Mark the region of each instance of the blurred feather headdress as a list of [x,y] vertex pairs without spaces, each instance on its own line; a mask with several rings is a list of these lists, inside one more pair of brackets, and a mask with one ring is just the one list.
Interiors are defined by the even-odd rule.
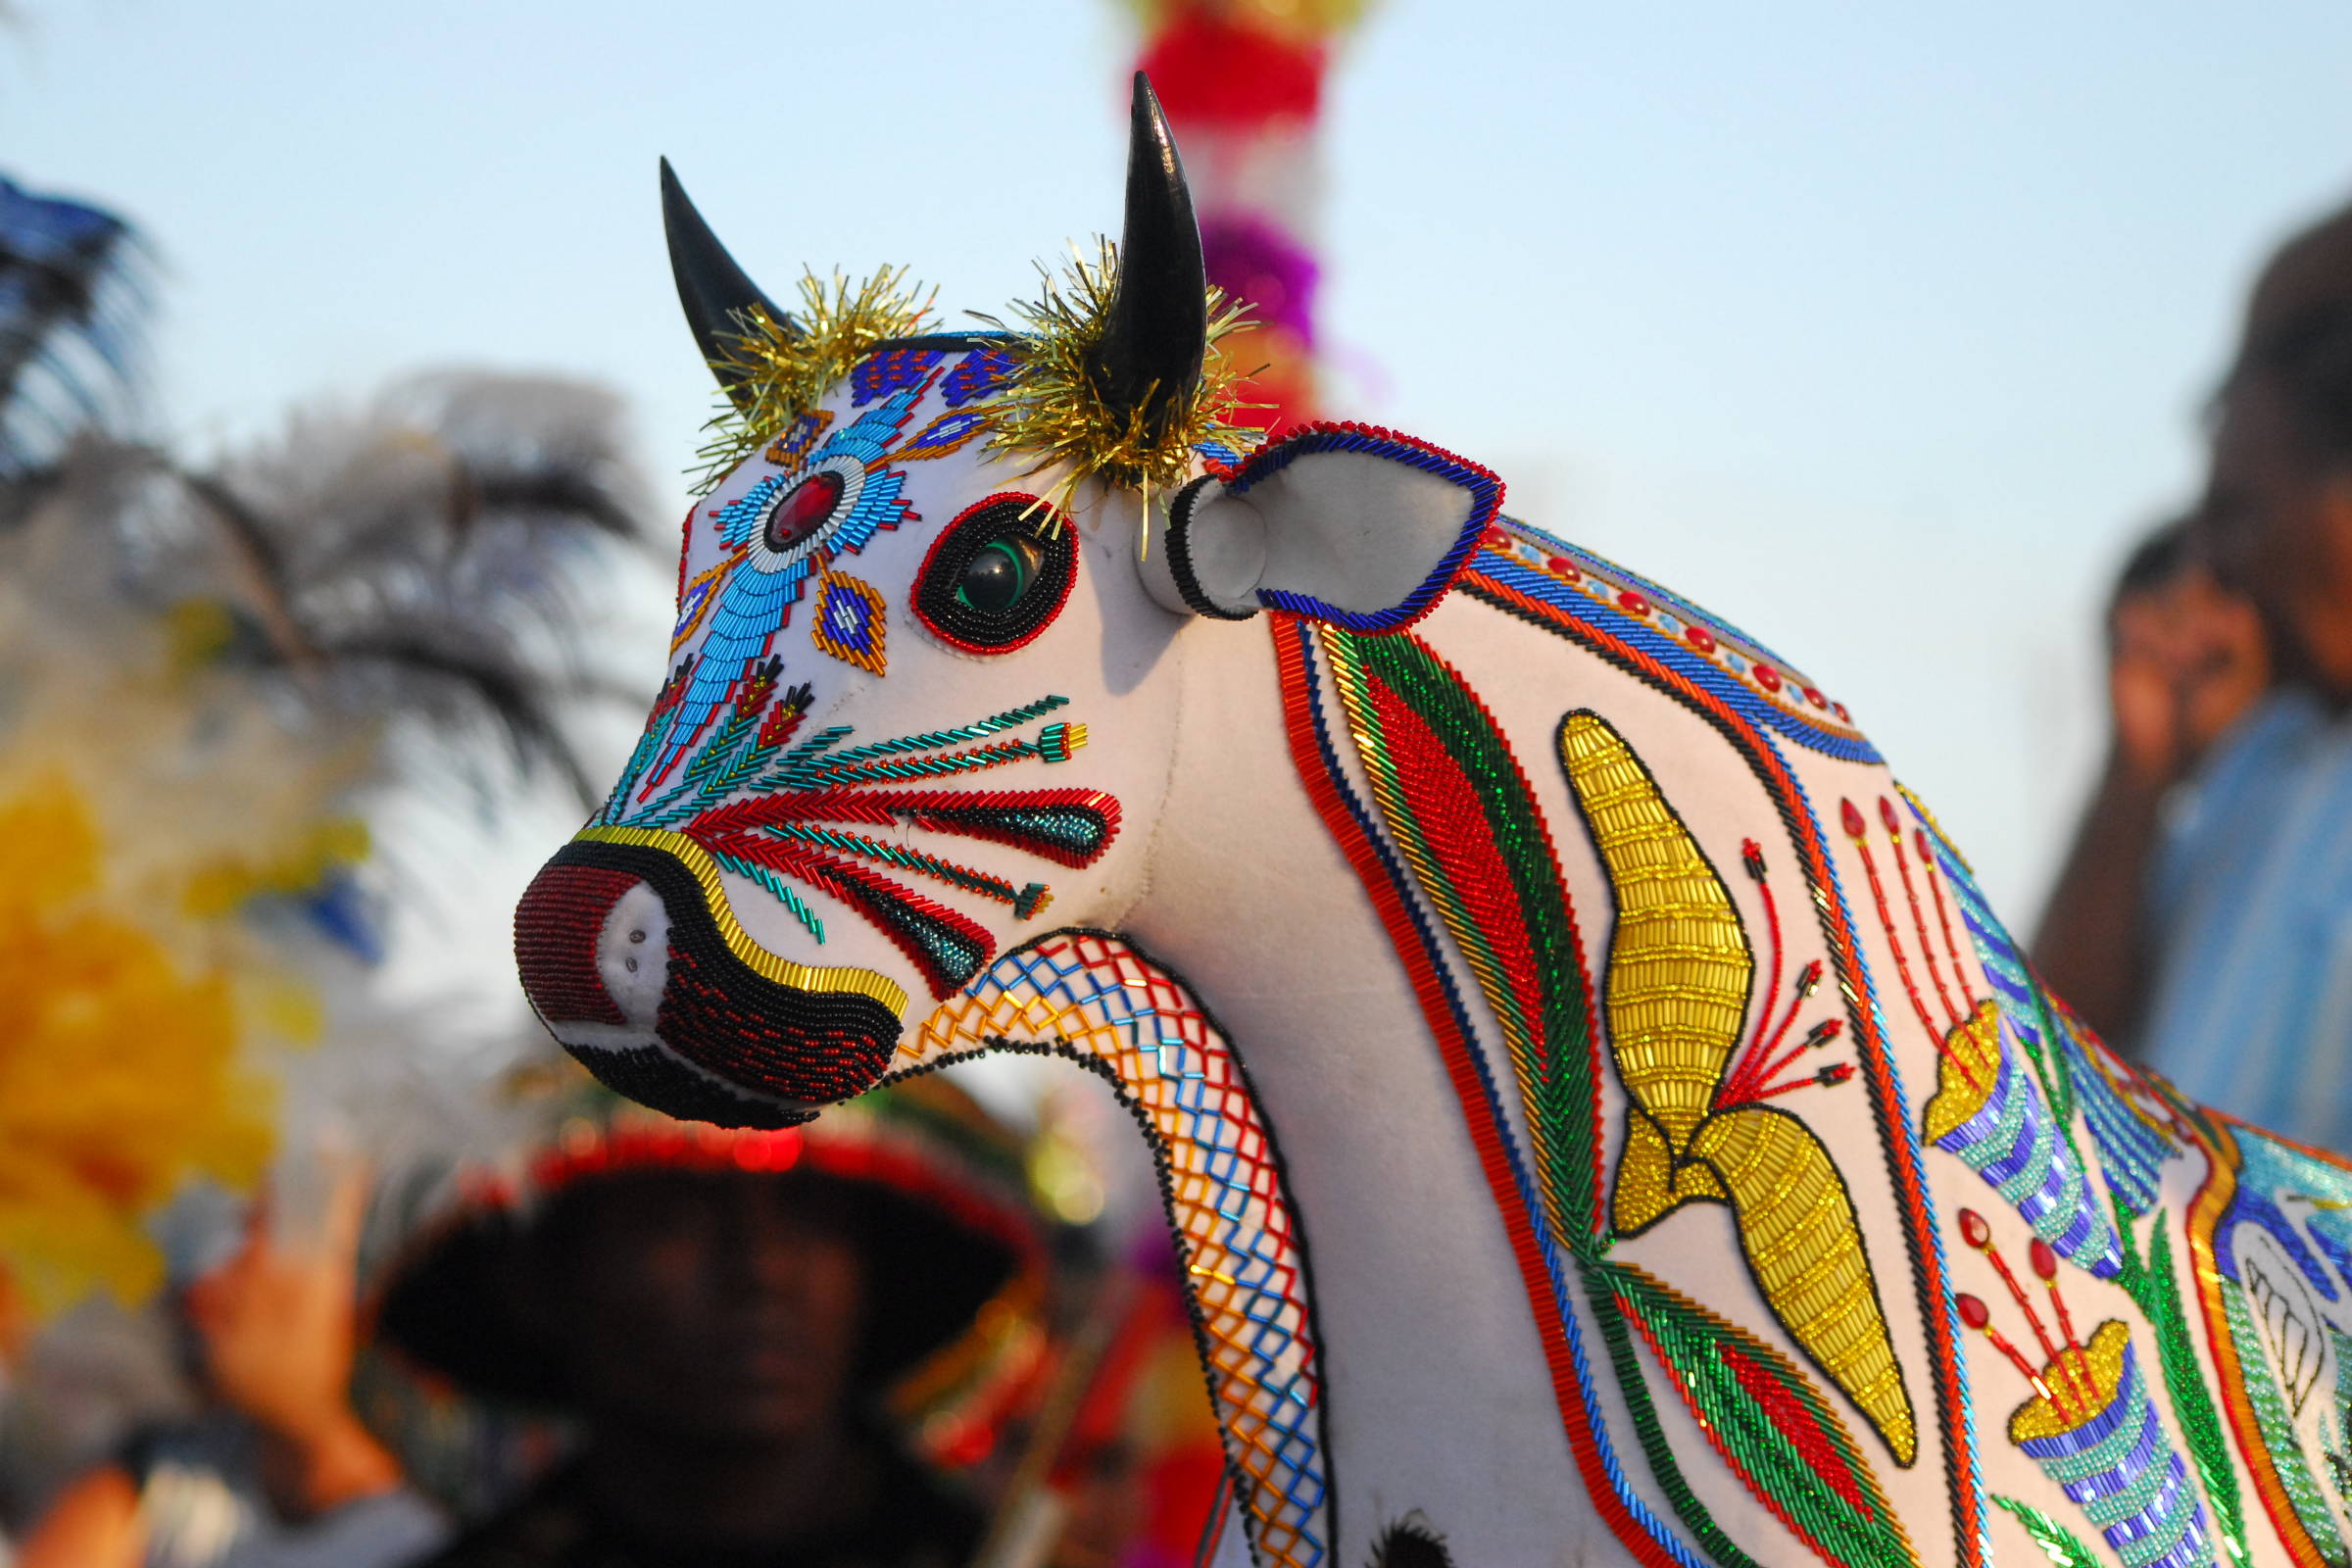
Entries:
[[307,1099],[410,1119],[409,1132],[448,1139],[473,1084],[426,1081],[456,1055],[413,1049],[427,1021],[388,1013],[364,972],[384,955],[385,855],[369,828],[382,804],[451,777],[471,779],[477,806],[534,770],[582,786],[564,715],[596,674],[574,630],[584,582],[639,532],[645,497],[623,457],[617,401],[578,382],[454,373],[402,383],[358,413],[300,412],[276,441],[197,470],[156,448],[89,429],[49,457],[19,447],[15,512],[0,514],[0,1270],[40,1316],[98,1283],[134,1298],[161,1277],[145,1220],[192,1177],[243,1186],[271,1145],[273,1047],[313,1044],[300,1073]]

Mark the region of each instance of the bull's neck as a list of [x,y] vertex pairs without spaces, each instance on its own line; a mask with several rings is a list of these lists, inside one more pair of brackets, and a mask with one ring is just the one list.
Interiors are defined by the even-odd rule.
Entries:
[[[1142,900],[1124,923],[1214,1010],[1247,1068],[1285,1166],[1312,1270],[1323,1359],[1341,1561],[1360,1560],[1377,1529],[1417,1507],[1442,1529],[1488,1532],[1498,1561],[1570,1561],[1592,1524],[1577,1494],[1542,1331],[1531,1308],[1532,1218],[1499,1150],[1513,1137],[1476,1039],[1438,1040],[1397,949],[1399,910],[1370,896],[1325,784],[1298,681],[1283,678],[1288,622],[1188,632],[1176,760]],[[1458,1450],[1444,1466],[1430,1464],[1429,1434],[1443,1432]],[[1320,715],[1345,747],[1345,715]]]

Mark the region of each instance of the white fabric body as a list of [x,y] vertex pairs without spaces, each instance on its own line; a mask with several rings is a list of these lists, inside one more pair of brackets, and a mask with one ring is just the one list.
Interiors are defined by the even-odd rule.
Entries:
[[[1287,1200],[1310,1263],[1328,1497],[1316,1511],[1321,1563],[1362,1564],[1383,1528],[1418,1510],[1466,1568],[1639,1561],[1605,1514],[1646,1509],[1673,1540],[1690,1539],[1645,1456],[1588,1302],[1569,1292],[1592,1402],[1623,1491],[1593,1494],[1550,1369],[1544,1310],[1524,1286],[1506,1210],[1394,940],[1294,762],[1276,649],[1296,621],[1191,618],[1168,609],[1164,568],[1139,559],[1139,499],[1085,486],[1072,515],[1082,558],[1070,601],[1031,644],[998,656],[969,653],[933,637],[910,612],[919,568],[948,520],[998,491],[1049,494],[1053,481],[973,445],[902,465],[910,516],[831,564],[877,589],[887,607],[887,670],[877,675],[812,649],[813,585],[773,639],[787,684],[815,685],[808,726],[854,725],[845,747],[969,723],[1054,694],[1089,736],[1065,762],[1018,761],[979,781],[1006,789],[1078,786],[1116,796],[1123,825],[1105,855],[1085,869],[1041,868],[1056,895],[1050,913],[1022,921],[982,897],[926,882],[921,892],[984,924],[1001,953],[1065,925],[1124,934],[1179,979],[1221,1025],[1281,1153]],[[1608,1250],[1799,1368],[1851,1438],[1920,1564],[2033,1561],[2040,1548],[1995,1495],[2035,1509],[2102,1552],[2098,1526],[2007,1434],[2034,1390],[1980,1334],[1961,1334],[1950,1301],[1960,1292],[1991,1302],[1995,1326],[2034,1354],[2034,1336],[1956,1216],[1981,1211],[2045,1319],[2052,1311],[2026,1268],[2034,1235],[2019,1206],[1956,1152],[1921,1143],[1957,1016],[2000,992],[1955,907],[1941,910],[1897,875],[1880,810],[1922,832],[1884,766],[1791,738],[1805,725],[1864,745],[1837,710],[1783,663],[1632,578],[1596,587],[1591,567],[1573,578],[1598,614],[1614,606],[1741,679],[1739,701],[1769,720],[1762,754],[1743,754],[1704,707],[1458,587],[1413,629],[1490,711],[1531,791],[1575,919],[1595,1006],[1600,1191],[1618,1182],[1636,1107],[1612,1060],[1608,1004],[1616,889],[1562,764],[1557,736],[1571,710],[1598,713],[1640,761],[1727,894],[1755,963],[1740,1042],[1787,1004],[1790,976],[1819,959],[1829,975],[1795,1019],[1844,1028],[1800,1062],[1802,1075],[1876,1054],[1886,1089],[1856,1079],[1798,1085],[1768,1102],[1809,1128],[1844,1184],[1916,1437],[1906,1455],[1791,1332],[1742,1252],[1741,1221],[1729,1201],[1688,1201]],[[1307,457],[1244,495],[1202,497],[1218,593],[1239,599],[1262,538],[1263,581],[1351,612],[1376,612],[1416,588],[1457,541],[1463,513],[1454,484],[1378,457]],[[816,890],[805,894],[827,931],[822,945],[759,882],[727,872],[719,884],[749,938],[784,960],[883,973],[906,992],[909,1041],[932,1004],[923,975],[875,924]],[[1808,1564],[1822,1558],[1717,1452],[1645,1346],[1635,1350],[1664,1440],[1716,1527],[1759,1564]],[[2142,1255],[2166,1226],[2189,1336],[2210,1370],[2216,1307],[2201,1313],[2180,1221],[2213,1172],[2213,1154],[2145,1088],[2119,1076],[2109,1095],[2167,1153],[2133,1241]],[[2059,1263],[2057,1283],[2080,1330],[2121,1321],[2146,1379],[2157,1379],[2156,1332],[2138,1304],[2081,1252]],[[1531,1142],[1501,1030],[1457,944],[1444,956],[1513,1141]],[[2230,1454],[2250,1563],[2291,1561],[2242,1436]],[[689,582],[720,559],[710,519],[776,468],[753,457],[696,508],[685,551]],[[1343,775],[1371,813],[1372,788],[1320,654],[1310,667]],[[898,839],[1020,880],[1020,857],[987,846],[900,831]],[[1741,869],[1751,839],[1779,902],[1781,987],[1768,972],[1762,885]],[[612,978],[639,1040],[660,984],[632,970]],[[2308,1467],[2340,1436],[2316,1402],[2300,1419]],[[2170,1451],[2198,1452],[2172,1397],[2153,1401]],[[1839,821],[1850,800],[1877,845],[1875,871]],[[1836,888],[1808,892],[1801,840],[1815,843]],[[2224,1429],[2242,1431],[2227,1377],[2207,1371]],[[2101,1158],[2078,1102],[2068,1137],[2082,1159]],[[1963,1359],[1966,1390],[1936,1369],[1937,1336]],[[2086,1203],[2109,1213],[2112,1172],[2092,1170]],[[1545,547],[1521,533],[1506,543],[1532,573]],[[2332,1179],[2315,1164],[2292,1177],[2333,1201]],[[838,432],[858,416],[843,388],[827,401]],[[910,432],[941,412],[935,390],[908,416]],[[2213,1500],[2200,1489],[2206,1539],[2220,1531]],[[2298,1387],[2334,1388],[2333,1360]],[[598,961],[627,953],[611,925]],[[1840,963],[1832,928],[1851,931],[1851,956]],[[2309,1323],[2317,1355],[2341,1353]],[[2342,1496],[2321,1496],[2348,1534]],[[574,1028],[584,1054],[610,1043]]]

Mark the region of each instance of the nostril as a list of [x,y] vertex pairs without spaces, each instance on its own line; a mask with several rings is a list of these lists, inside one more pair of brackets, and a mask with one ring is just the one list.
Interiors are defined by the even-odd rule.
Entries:
[[651,884],[640,882],[621,897],[605,918],[599,942],[599,959],[604,987],[632,1026],[654,1026],[667,970],[664,957],[669,942],[669,919],[661,896]]

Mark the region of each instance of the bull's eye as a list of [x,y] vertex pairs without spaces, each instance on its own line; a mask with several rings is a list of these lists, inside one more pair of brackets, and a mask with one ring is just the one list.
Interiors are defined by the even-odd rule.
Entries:
[[1034,497],[1017,493],[988,497],[956,515],[935,543],[916,581],[913,608],[923,624],[950,644],[974,652],[1004,652],[1023,645],[1040,632],[1064,603],[1075,575],[1076,548],[1069,522]]
[[989,540],[965,566],[955,595],[959,604],[983,614],[998,615],[1012,610],[1037,584],[1045,554],[1043,545],[1024,535],[1015,534]]

